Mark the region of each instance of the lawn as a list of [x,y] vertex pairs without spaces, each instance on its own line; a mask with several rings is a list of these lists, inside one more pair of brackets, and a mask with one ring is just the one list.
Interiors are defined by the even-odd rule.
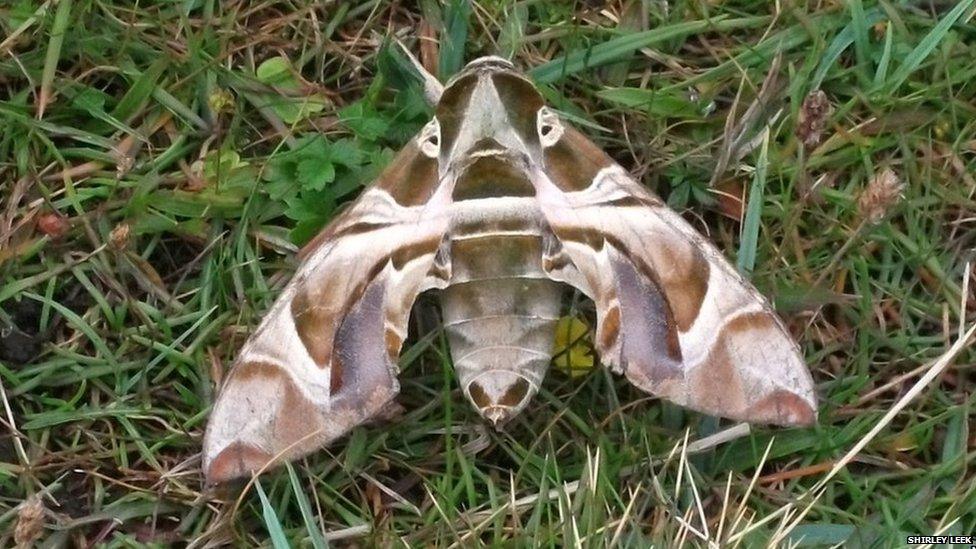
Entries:
[[[912,534],[976,534],[973,418],[976,226],[976,2],[781,1],[445,2],[9,0],[0,11],[0,546],[276,546],[640,546],[796,545],[899,546]],[[660,402],[572,351],[574,371],[555,366],[528,408],[502,432],[488,428],[458,390],[434,294],[418,300],[400,359],[402,390],[395,409],[320,452],[247,482],[206,487],[199,468],[202,437],[216,389],[242,344],[297,267],[296,252],[376,175],[432,114],[393,39],[399,39],[443,80],[479,54],[509,57],[536,81],[550,104],[704,233],[771,299],[803,349],[821,399],[818,425],[807,429],[746,428]],[[593,306],[575,299],[568,309],[586,346]]]

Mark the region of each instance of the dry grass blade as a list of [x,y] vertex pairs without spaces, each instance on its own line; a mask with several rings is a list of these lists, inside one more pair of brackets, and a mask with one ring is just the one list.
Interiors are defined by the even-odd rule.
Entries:
[[724,175],[730,161],[734,159],[738,161],[755,147],[750,145],[755,137],[755,128],[765,125],[763,121],[769,122],[771,106],[782,90],[779,72],[783,57],[778,53],[773,59],[766,75],[753,101],[737,121],[734,115],[746,84],[746,79],[744,75],[731,109],[725,123],[723,138],[708,187],[714,187]]
[[[773,538],[774,543],[783,542],[790,533],[806,516],[814,505],[823,495],[829,482],[872,442],[913,399],[917,397],[953,363],[960,353],[969,348],[976,334],[976,323],[967,328],[937,360],[930,363],[922,376],[906,391],[856,444],[835,463],[828,473],[809,490],[799,501],[808,500],[800,511],[793,514],[793,505],[788,506],[787,516],[792,515],[792,520],[780,529]],[[960,319],[960,328],[964,327],[965,319]],[[969,267],[968,263],[965,272],[968,279]],[[962,299],[968,299],[967,295]]]

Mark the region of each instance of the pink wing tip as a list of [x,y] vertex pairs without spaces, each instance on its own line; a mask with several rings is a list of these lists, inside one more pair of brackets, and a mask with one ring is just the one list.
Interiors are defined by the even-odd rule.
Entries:
[[811,402],[796,394],[785,390],[780,390],[775,392],[753,405],[746,414],[752,421],[788,426],[813,426],[817,420],[817,410]]
[[260,470],[272,460],[273,456],[262,450],[241,442],[235,442],[225,448],[206,464],[204,468],[204,474],[209,484],[221,483],[239,477],[248,476]]

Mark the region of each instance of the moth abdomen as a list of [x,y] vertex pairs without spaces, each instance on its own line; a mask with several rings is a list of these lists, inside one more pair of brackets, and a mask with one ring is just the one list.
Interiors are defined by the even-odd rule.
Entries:
[[497,425],[518,413],[535,393],[545,375],[552,357],[552,347],[560,311],[563,286],[544,277],[541,267],[541,238],[535,234],[481,236],[452,241],[452,282],[441,292],[441,303],[455,369],[462,389],[481,414]]

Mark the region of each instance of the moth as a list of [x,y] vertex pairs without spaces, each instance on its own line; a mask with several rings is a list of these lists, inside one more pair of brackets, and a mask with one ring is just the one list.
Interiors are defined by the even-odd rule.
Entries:
[[797,345],[765,299],[700,234],[590,141],[549,109],[531,81],[503,58],[477,58],[443,86],[427,73],[424,90],[436,113],[365,192],[301,251],[298,271],[241,350],[216,399],[204,441],[203,470],[210,483],[252,474],[271,464],[300,457],[328,444],[386,408],[398,393],[397,362],[413,303],[421,292],[437,290],[453,362],[462,391],[484,418],[499,427],[523,409],[538,389],[549,365],[564,288],[575,288],[593,301],[597,314],[594,344],[602,363],[648,393],[700,412],[748,422],[806,426],[817,420],[813,383]]

